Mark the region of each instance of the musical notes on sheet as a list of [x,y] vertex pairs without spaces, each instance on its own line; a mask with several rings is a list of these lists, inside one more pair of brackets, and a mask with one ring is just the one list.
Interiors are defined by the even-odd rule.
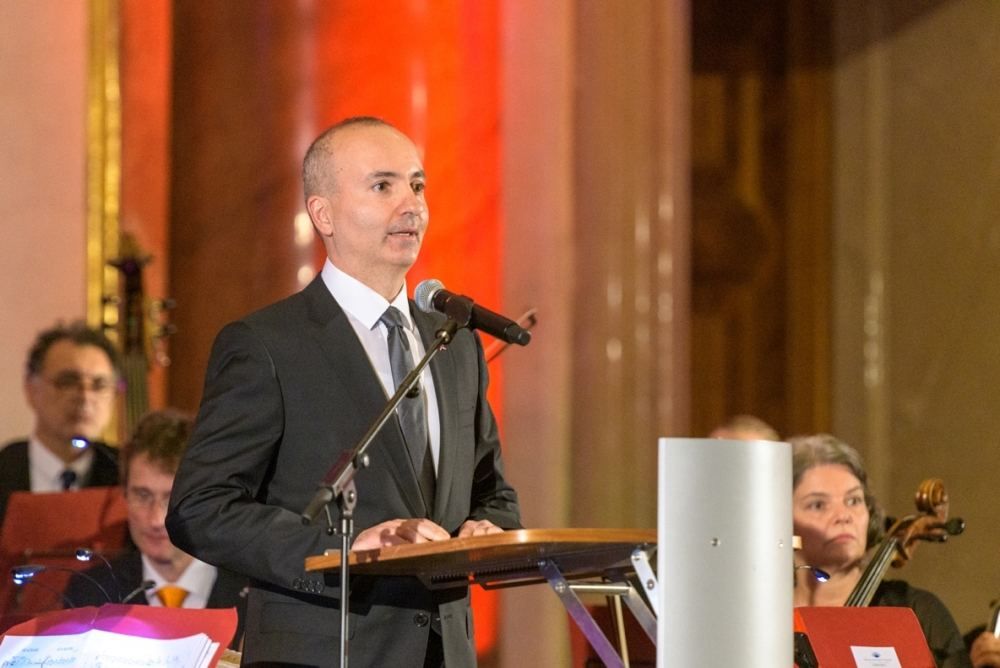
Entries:
[[125,635],[94,629],[79,634],[42,636],[5,636],[0,644],[0,668],[207,668],[219,645],[203,633],[182,638],[165,640]]

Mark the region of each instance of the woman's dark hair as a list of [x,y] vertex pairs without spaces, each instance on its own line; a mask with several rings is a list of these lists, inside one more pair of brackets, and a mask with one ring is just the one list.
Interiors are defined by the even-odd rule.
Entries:
[[805,472],[814,467],[829,464],[846,466],[859,481],[862,487],[866,506],[869,513],[869,524],[867,532],[867,547],[870,548],[882,540],[884,536],[884,514],[876,499],[870,490],[867,479],[867,474],[860,454],[852,447],[830,434],[818,434],[806,436],[798,436],[788,439],[793,449],[793,491],[797,488]]

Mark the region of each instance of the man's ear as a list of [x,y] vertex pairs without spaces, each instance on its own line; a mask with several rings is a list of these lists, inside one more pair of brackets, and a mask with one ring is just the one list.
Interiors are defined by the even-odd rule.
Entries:
[[333,227],[330,208],[330,203],[327,198],[317,195],[312,195],[306,201],[306,208],[312,222],[318,233],[323,237],[330,237],[333,233]]
[[41,388],[40,385],[40,379],[32,375],[27,375],[24,377],[23,390],[26,401],[33,411],[37,412],[39,404],[43,401],[40,397]]

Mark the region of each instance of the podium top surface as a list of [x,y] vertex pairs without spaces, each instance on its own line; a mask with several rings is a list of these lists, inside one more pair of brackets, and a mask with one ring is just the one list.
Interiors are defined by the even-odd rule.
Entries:
[[[379,549],[350,553],[350,574],[416,576],[433,588],[477,583],[486,586],[525,584],[541,581],[538,565],[541,560],[552,560],[567,579],[592,576],[613,568],[628,566],[630,556],[635,549],[653,546],[656,542],[656,531],[652,529],[534,529],[510,531],[490,535],[423,543],[387,546]],[[306,571],[337,571],[340,567],[339,551],[306,558]]]

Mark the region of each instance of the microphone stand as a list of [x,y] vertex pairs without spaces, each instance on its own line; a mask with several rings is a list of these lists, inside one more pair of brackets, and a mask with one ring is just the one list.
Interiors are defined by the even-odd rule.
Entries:
[[339,533],[342,538],[340,552],[340,668],[348,668],[347,639],[348,635],[349,573],[349,551],[353,530],[353,511],[357,504],[357,492],[354,478],[360,468],[366,468],[371,464],[367,450],[403,398],[417,382],[423,370],[435,355],[449,344],[457,330],[468,325],[471,318],[472,302],[465,304],[457,304],[446,313],[448,318],[442,327],[436,332],[434,341],[421,360],[401,382],[392,396],[364,435],[354,448],[343,453],[327,473],[315,495],[301,515],[302,524],[311,524],[322,508],[326,515],[328,536],[335,534],[328,503],[336,499],[339,511]]

